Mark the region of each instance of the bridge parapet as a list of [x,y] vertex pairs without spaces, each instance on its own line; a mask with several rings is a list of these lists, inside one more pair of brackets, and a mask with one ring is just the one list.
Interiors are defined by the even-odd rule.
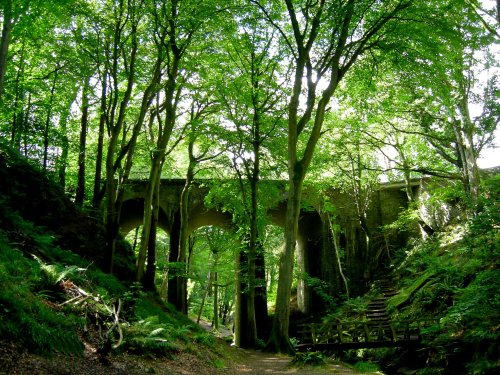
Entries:
[[316,323],[304,324],[300,326],[299,337],[300,344],[297,346],[297,350],[302,351],[307,350],[350,349],[384,347],[409,346],[421,345],[427,328],[432,326],[439,325],[439,320],[394,321],[385,322],[361,321],[339,321],[335,323]]

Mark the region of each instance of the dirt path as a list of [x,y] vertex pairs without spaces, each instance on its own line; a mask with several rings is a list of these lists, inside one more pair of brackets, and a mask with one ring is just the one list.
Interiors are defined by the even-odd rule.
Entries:
[[307,375],[336,374],[355,374],[356,372],[340,364],[331,363],[320,367],[314,367],[308,366],[304,368],[299,368],[291,365],[291,358],[287,356],[240,349],[234,349],[240,351],[237,356],[240,358],[235,370],[237,374],[256,375],[279,375],[284,374]]
[[[292,358],[284,355],[267,353],[259,351],[240,349],[232,347],[227,349],[233,351],[235,363],[233,369],[227,369],[229,374],[261,375],[279,375],[284,374],[307,375],[338,374],[359,374],[359,373],[341,364],[330,363],[324,366],[318,367],[309,366],[302,368],[291,366]],[[226,329],[221,328],[216,334],[221,338],[228,336],[232,336],[232,332]],[[212,328],[210,323],[202,320],[199,325],[207,331],[212,332]],[[380,373],[366,373],[369,374],[382,374]]]

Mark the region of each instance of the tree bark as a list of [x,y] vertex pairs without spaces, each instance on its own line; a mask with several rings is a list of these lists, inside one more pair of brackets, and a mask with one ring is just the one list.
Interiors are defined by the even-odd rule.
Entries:
[[57,69],[54,73],[54,76],[50,92],[49,103],[48,102],[47,112],[43,135],[44,135],[43,161],[43,168],[46,172],[48,168],[49,136],[50,132],[50,127],[54,97],[55,93],[55,88],[57,81]]
[[155,291],[156,289],[155,285],[156,265],[156,242],[158,222],[159,210],[159,195],[160,181],[158,181],[154,195],[153,199],[152,216],[153,214],[151,225],[148,248],[148,253],[146,271],[144,281],[144,285],[147,290]]
[[61,154],[58,161],[58,177],[60,185],[61,185],[65,191],[66,184],[66,170],[68,162],[69,146],[69,140],[67,132],[68,119],[71,112],[72,105],[76,98],[77,94],[77,90],[76,87],[71,94],[62,113],[60,118],[59,125],[61,137]]
[[25,62],[25,43],[23,42],[20,53],[20,61],[18,69],[16,74],[15,87],[14,109],[13,113],[11,135],[11,145],[15,148],[21,152],[21,142],[23,123],[24,122],[23,109],[25,93],[24,87],[21,83],[21,79],[24,74]]
[[10,34],[12,29],[13,23],[13,0],[5,0],[3,8],[3,23],[1,39],[0,44],[0,104],[3,99],[4,84],[4,80],[7,68],[7,62],[8,50],[10,42]]
[[82,90],[82,108],[81,123],[79,144],[78,165],[78,180],[75,199],[76,205],[82,207],[85,197],[85,185],[86,163],[86,156],[87,138],[89,115],[89,84],[90,78],[86,76]]
[[[177,103],[179,99],[176,95],[178,88],[179,65],[182,55],[182,50],[177,46],[178,38],[175,21],[176,23],[178,16],[178,1],[172,1],[171,16],[168,27],[168,35],[163,35],[158,46],[158,56],[154,70],[159,80],[161,70],[162,62],[167,61],[168,79],[165,86],[164,96],[165,112],[165,122],[163,128],[160,127],[158,139],[152,157],[148,190],[145,198],[144,207],[144,216],[143,231],[141,237],[141,245],[137,260],[136,275],[137,281],[142,281],[150,233],[152,202],[156,184],[160,184],[161,172],[165,156],[166,149],[176,120],[176,111]],[[168,37],[169,41],[167,50],[162,50],[165,45],[163,38]],[[153,90],[159,82],[153,81],[148,89]],[[169,286],[169,298],[170,296],[170,284]]]
[[185,184],[181,193],[180,206],[180,230],[179,249],[177,261],[178,265],[181,269],[177,269],[177,297],[178,299],[175,304],[178,310],[186,315],[188,311],[187,300],[187,284],[188,250],[189,224],[189,199],[191,187],[194,176],[194,170],[196,162],[193,156],[193,151],[194,141],[192,140],[188,144],[189,154],[189,163],[186,175]]
[[214,272],[213,281],[213,327],[217,332],[219,328],[219,297],[218,272],[216,271]]
[[[118,109],[118,115],[115,121],[119,92],[117,83],[119,79],[118,64],[120,58],[122,41],[121,36],[122,28],[125,26],[122,21],[120,16],[116,21],[114,33],[111,75],[115,83],[112,102],[109,110],[108,127],[110,134],[106,158],[106,181],[105,185],[106,207],[106,270],[112,274],[115,254],[116,240],[119,229],[119,217],[120,213],[116,204],[117,198],[117,184],[115,180],[115,174],[116,168],[114,159],[118,144],[118,140],[123,128],[128,105],[131,98],[135,80],[136,57],[138,48],[137,31],[137,24],[132,21],[130,34],[131,44],[130,59],[128,65],[127,85]],[[119,13],[123,13],[123,3],[120,3]]]
[[174,304],[178,300],[177,293],[178,290],[177,285],[177,279],[175,276],[175,269],[171,266],[177,262],[179,250],[180,228],[180,212],[178,211],[173,214],[172,227],[170,233],[170,246],[169,259],[168,282],[168,289],[167,287],[168,299],[167,297],[168,302]]
[[102,85],[100,109],[100,113],[98,133],[98,138],[96,154],[96,163],[94,177],[93,195],[92,202],[94,209],[98,209],[100,205],[102,197],[101,196],[102,163],[103,159],[104,140],[106,120],[107,100],[107,73],[105,72],[102,79]]

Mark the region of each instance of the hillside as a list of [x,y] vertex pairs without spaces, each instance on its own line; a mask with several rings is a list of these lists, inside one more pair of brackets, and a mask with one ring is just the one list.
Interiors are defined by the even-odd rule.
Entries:
[[[118,269],[122,279],[104,273],[98,268],[103,241],[103,230],[97,222],[76,208],[65,196],[59,187],[32,165],[7,147],[1,147],[0,155],[0,373],[33,374],[34,373],[53,374],[65,373],[84,374],[184,373],[187,368],[190,373],[209,374],[231,362],[230,358],[224,354],[226,344],[203,330],[162,302],[155,295],[144,293],[138,285],[126,281],[130,275],[125,267]],[[131,254],[123,244],[119,255],[124,259]]]
[[483,193],[477,215],[470,221],[457,220],[425,240],[415,240],[405,248],[397,251],[392,259],[391,272],[379,282],[373,284],[372,289],[367,295],[349,301],[323,320],[328,321],[337,319],[364,320],[368,313],[370,302],[385,295],[386,314],[392,321],[418,323],[422,326],[423,345],[418,349],[392,348],[364,350],[347,352],[344,359],[352,361],[362,360],[378,363],[386,374],[497,374],[500,367],[500,208],[500,179],[498,175],[484,178],[482,189]]
[[[131,282],[132,271],[123,266],[118,269],[121,280],[100,270],[103,229],[98,222],[76,208],[57,186],[35,166],[7,147],[1,146],[0,154],[0,373],[85,374],[138,374],[151,373],[188,374],[237,373],[239,369],[252,369],[245,362],[251,358],[262,363],[256,364],[257,372],[270,363],[265,356],[229,350],[227,343],[208,333],[158,299],[157,295],[144,292],[138,284]],[[415,352],[402,349],[365,350],[346,354],[343,358],[355,362],[376,362],[386,373],[451,374],[461,373],[494,374],[499,368],[500,349],[498,339],[500,324],[500,266],[500,180],[499,176],[485,179],[480,212],[471,222],[457,222],[424,241],[418,241],[395,253],[390,277],[396,294],[386,301],[388,313],[396,320],[428,320],[425,346]],[[368,295],[348,301],[324,320],[362,317],[371,298],[379,292],[376,284]],[[133,264],[129,247],[124,241],[119,247],[117,265]],[[285,366],[287,359],[281,359],[273,365]]]

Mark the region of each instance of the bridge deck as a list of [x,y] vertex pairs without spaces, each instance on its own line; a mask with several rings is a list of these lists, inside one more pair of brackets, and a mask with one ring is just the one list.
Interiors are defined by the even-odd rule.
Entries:
[[298,351],[312,350],[325,350],[348,349],[393,347],[408,347],[421,345],[422,335],[421,328],[430,326],[430,321],[414,321],[410,322],[396,321],[382,321],[378,322],[370,321],[365,322],[314,323],[301,325],[301,329],[299,332],[299,339],[300,343],[297,347]]

